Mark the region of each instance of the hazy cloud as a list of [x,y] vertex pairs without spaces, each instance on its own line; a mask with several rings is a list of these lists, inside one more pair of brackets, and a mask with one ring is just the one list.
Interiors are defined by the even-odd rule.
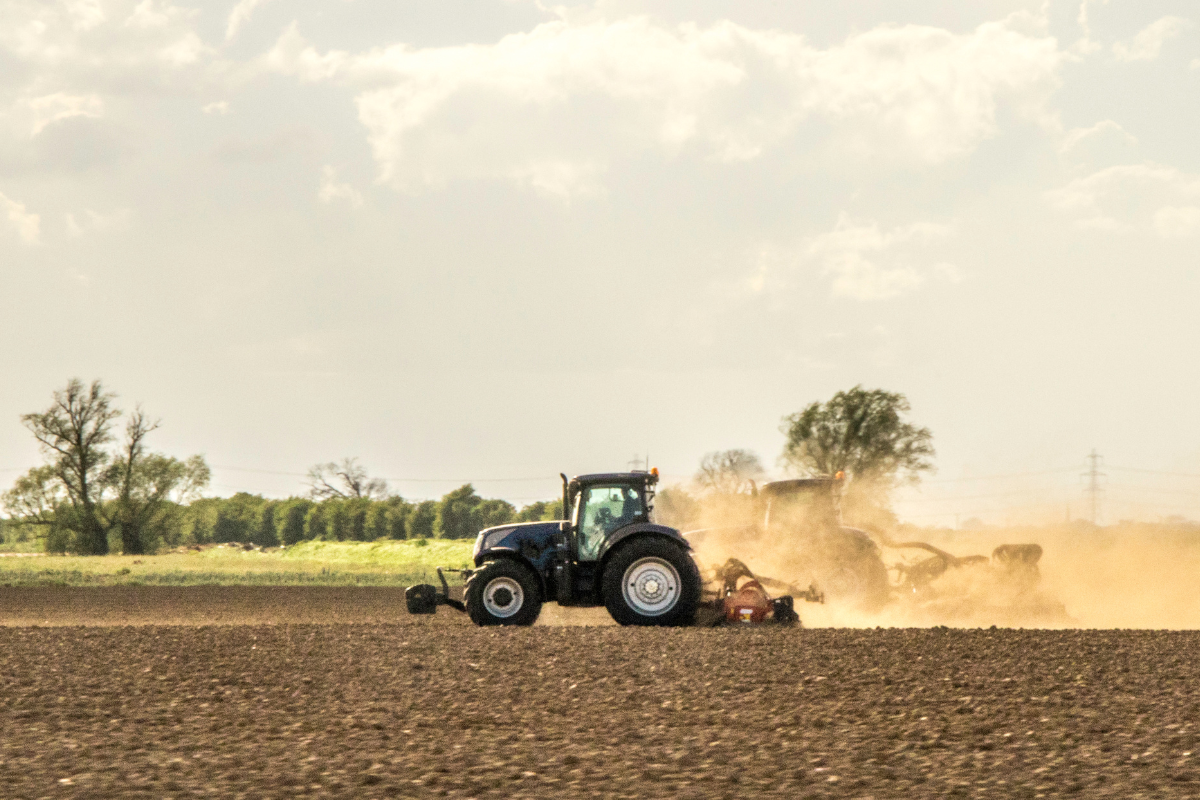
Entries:
[[130,209],[122,208],[106,213],[102,213],[87,209],[80,213],[69,212],[65,214],[65,220],[67,231],[70,236],[76,237],[91,233],[102,233],[128,230],[132,216]]
[[202,42],[192,25],[197,11],[154,0],[111,0],[103,4],[95,0],[48,0],[44,2],[0,3],[0,52],[27,66],[38,87],[51,86],[71,95],[102,91],[101,86],[128,86],[129,82],[156,80],[158,67],[173,70],[194,64],[214,51]]
[[[911,291],[931,278],[937,277],[956,283],[963,279],[957,267],[934,256],[932,246],[954,234],[952,227],[942,224],[919,222],[885,229],[875,220],[859,222],[842,212],[832,230],[810,237],[798,247],[782,248],[772,244],[762,245],[755,254],[755,270],[743,281],[743,288],[751,294],[770,296],[787,290],[797,269],[807,266],[816,268],[820,275],[829,280],[830,295],[862,301],[882,300]],[[811,274],[804,279],[811,282]]]
[[103,102],[97,94],[73,95],[60,92],[26,100],[23,104],[30,114],[30,135],[37,135],[49,124],[65,119],[78,116],[97,118],[103,115]]
[[37,244],[40,236],[40,216],[27,210],[24,204],[15,201],[0,192],[0,213],[2,213],[21,240],[28,244]]
[[337,174],[335,168],[329,165],[325,165],[322,170],[322,177],[318,197],[324,203],[328,204],[338,200],[348,202],[351,206],[356,208],[362,206],[363,200],[361,193],[347,183],[337,183]]
[[202,107],[202,112],[208,114],[227,115],[230,111],[230,104],[226,101],[217,101],[208,104]]
[[1088,128],[1076,128],[1066,132],[1059,150],[1064,153],[1072,150],[1083,141],[1108,136],[1114,136],[1128,143],[1136,143],[1137,139],[1126,131],[1121,125],[1110,119],[1106,119]]
[[1118,60],[1127,61],[1151,60],[1158,57],[1165,42],[1190,28],[1192,23],[1188,20],[1177,16],[1164,16],[1141,31],[1128,43],[1117,42],[1113,44],[1113,51]]
[[269,1],[270,0],[240,0],[232,10],[228,18],[226,33],[226,40],[228,41],[233,39],[242,25],[248,20],[255,8]]
[[926,267],[913,253],[935,240],[944,238],[952,232],[948,226],[922,222],[884,230],[874,221],[867,223],[856,223],[843,213],[833,230],[815,237],[806,245],[804,257],[821,265],[822,273],[832,278],[831,291],[833,295],[864,301],[884,299],[906,292],[924,282],[932,271],[958,281],[958,271],[951,265],[942,263]]
[[1165,238],[1181,238],[1188,237],[1200,232],[1200,206],[1187,206],[1185,207],[1163,207],[1156,212],[1154,218],[1154,226],[1159,235]]
[[594,188],[596,179],[613,160],[654,149],[670,156],[683,152],[721,161],[752,160],[787,141],[805,126],[829,129],[829,140],[853,157],[885,157],[935,163],[966,154],[997,131],[996,112],[1003,102],[1034,118],[1055,86],[1061,54],[1054,39],[1026,33],[1012,20],[984,24],[965,35],[927,26],[880,26],[826,49],[814,48],[801,36],[773,30],[754,30],[729,22],[668,28],[644,18],[583,24],[555,21],[492,44],[416,49],[399,44],[358,54],[317,51],[292,25],[263,60],[271,68],[308,81],[339,81],[362,90],[355,100],[383,179],[399,187],[429,185],[456,178],[502,178],[563,195]]
[[[1079,227],[1098,230],[1121,231],[1150,228],[1162,236],[1180,235],[1179,231],[1188,225],[1188,207],[1180,207],[1180,201],[1200,197],[1200,176],[1190,175],[1168,166],[1147,163],[1112,166],[1075,180],[1060,188],[1046,193],[1046,198],[1053,207],[1076,215],[1076,223]],[[1157,209],[1152,218],[1149,209]]]
[[269,162],[279,158],[288,153],[306,148],[311,144],[312,134],[311,130],[300,128],[289,128],[272,134],[251,139],[229,138],[219,143],[213,152],[219,161],[232,164],[241,163],[261,164]]
[[132,10],[124,25],[141,28],[153,28],[169,25],[172,19],[172,6],[168,3],[161,5],[155,0],[143,0]]

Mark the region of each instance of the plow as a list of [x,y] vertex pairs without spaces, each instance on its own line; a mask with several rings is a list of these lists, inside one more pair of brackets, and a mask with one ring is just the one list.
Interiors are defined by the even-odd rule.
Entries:
[[[477,625],[532,625],[546,601],[574,607],[604,606],[618,624],[642,626],[800,624],[795,601],[843,606],[874,614],[890,604],[914,603],[953,609],[964,600],[945,588],[957,582],[1002,587],[996,594],[1010,603],[1036,592],[1041,546],[1034,544],[1001,545],[988,555],[957,556],[925,542],[896,541],[884,532],[843,526],[840,517],[841,476],[779,481],[752,488],[734,524],[685,532],[653,522],[651,514],[658,473],[652,471],[562,477],[563,520],[502,525],[479,532],[472,554],[474,567],[457,571],[465,581],[461,599],[453,597],[443,567],[437,570],[440,587],[424,583],[405,590],[408,612],[428,615],[442,605],[467,614]],[[784,579],[756,573],[749,564],[765,562]],[[889,566],[884,562],[884,551],[902,556]]]

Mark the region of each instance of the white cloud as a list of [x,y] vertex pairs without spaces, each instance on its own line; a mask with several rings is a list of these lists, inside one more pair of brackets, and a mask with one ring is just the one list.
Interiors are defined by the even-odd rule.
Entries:
[[337,183],[337,174],[335,168],[329,165],[325,165],[322,170],[322,177],[318,196],[321,201],[328,204],[338,200],[348,202],[354,209],[363,205],[362,194],[347,183]]
[[197,62],[205,55],[211,52],[211,48],[204,44],[197,34],[189,31],[157,51],[160,60],[173,67],[185,67]]
[[[742,283],[742,290],[755,295],[774,296],[788,289],[793,282],[789,277],[804,267],[815,268],[821,277],[829,279],[830,295],[862,301],[882,300],[905,293],[935,277],[954,283],[963,281],[962,273],[955,265],[935,258],[932,254],[937,244],[954,234],[949,225],[921,222],[883,229],[877,221],[857,222],[842,212],[832,230],[809,238],[796,247],[783,248],[770,244],[762,246],[755,255],[755,268]],[[805,280],[811,283],[812,273],[806,270]]]
[[35,213],[29,212],[23,204],[15,201],[0,193],[0,210],[14,229],[19,237],[27,244],[37,244],[40,237],[40,216]]
[[1200,197],[1200,176],[1191,175],[1169,166],[1148,163],[1112,166],[1075,180],[1060,188],[1046,193],[1046,199],[1053,208],[1076,216],[1076,226],[1087,229],[1113,231],[1153,230],[1162,236],[1182,235],[1178,233],[1187,223],[1187,200]]
[[75,29],[85,31],[92,29],[102,24],[106,18],[101,0],[71,0],[65,6]]
[[1184,18],[1173,16],[1165,16],[1154,22],[1138,33],[1129,44],[1118,42],[1113,44],[1113,51],[1118,60],[1127,61],[1151,60],[1158,57],[1164,43],[1191,27],[1191,22]]
[[1060,146],[1060,151],[1065,153],[1070,151],[1085,140],[1107,136],[1114,136],[1127,143],[1136,144],[1138,139],[1126,131],[1121,125],[1110,119],[1106,119],[1088,128],[1075,128],[1066,133]]
[[134,9],[126,21],[124,25],[141,28],[152,28],[166,26],[171,22],[170,6],[159,8],[156,0],[143,0]]
[[1154,218],[1154,226],[1159,235],[1165,238],[1181,238],[1188,237],[1200,232],[1200,207],[1194,206],[1184,207],[1163,207],[1156,212]]
[[1030,117],[1040,117],[1063,56],[1054,39],[1020,32],[1015,20],[987,23],[964,35],[925,26],[879,27],[822,50],[799,36],[771,30],[752,30],[730,22],[666,28],[641,17],[612,22],[550,22],[491,44],[415,49],[401,44],[357,54],[317,51],[291,26],[264,59],[266,66],[308,81],[338,81],[361,88],[356,103],[384,181],[409,188],[460,178],[500,178],[525,183],[562,196],[587,188],[612,160],[650,150],[728,161],[750,160],[807,129],[826,132],[827,141],[846,155],[937,163],[963,155],[997,132],[997,110],[1006,103]]
[[240,0],[232,10],[228,18],[226,33],[226,40],[228,41],[233,39],[243,24],[249,19],[255,8],[270,0]]
[[[820,264],[823,275],[832,277],[831,294],[864,301],[883,299],[897,295],[916,287],[927,279],[927,270],[909,255],[909,251],[950,235],[950,227],[929,223],[915,223],[885,231],[874,221],[865,224],[855,223],[843,213],[832,231],[814,237],[804,249],[805,258]],[[960,279],[956,267],[940,262],[932,269],[956,282]]]
[[103,4],[95,0],[48,0],[44,2],[0,3],[0,52],[29,66],[39,86],[48,84],[69,92],[63,82],[89,83],[93,91],[101,84],[127,85],[134,79],[141,83],[156,79],[156,68],[176,69],[193,64],[213,51],[201,41],[193,27],[196,10],[172,5],[168,0],[143,0],[135,5],[131,0],[111,0]]
[[26,100],[21,104],[30,114],[30,133],[35,136],[51,123],[77,116],[97,118],[103,114],[103,102],[97,94],[75,95],[60,92]]
[[202,113],[209,114],[225,115],[230,113],[230,104],[226,101],[215,101],[202,107]]

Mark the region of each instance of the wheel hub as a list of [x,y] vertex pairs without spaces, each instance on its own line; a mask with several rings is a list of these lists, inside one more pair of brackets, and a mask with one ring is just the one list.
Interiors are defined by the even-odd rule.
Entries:
[[519,613],[524,603],[524,593],[519,583],[511,577],[502,576],[493,579],[483,589],[483,604],[488,613],[499,618],[507,618]]
[[677,570],[668,562],[655,556],[636,560],[626,571],[622,586],[624,597],[630,608],[644,616],[659,616],[671,610],[678,600],[680,580]]

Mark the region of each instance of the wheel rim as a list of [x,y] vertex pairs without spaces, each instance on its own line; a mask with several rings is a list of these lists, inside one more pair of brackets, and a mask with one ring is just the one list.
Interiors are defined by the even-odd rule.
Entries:
[[523,590],[519,582],[509,577],[503,576],[492,579],[485,587],[483,593],[483,604],[488,613],[499,618],[510,618],[519,612],[523,606],[524,596]]
[[856,597],[864,591],[864,579],[854,570],[847,566],[835,568],[826,581],[830,595],[837,597]]
[[626,603],[631,609],[644,616],[659,616],[668,612],[675,606],[679,598],[681,581],[678,572],[673,565],[661,558],[648,557],[637,560],[626,570],[622,585],[623,595]]

